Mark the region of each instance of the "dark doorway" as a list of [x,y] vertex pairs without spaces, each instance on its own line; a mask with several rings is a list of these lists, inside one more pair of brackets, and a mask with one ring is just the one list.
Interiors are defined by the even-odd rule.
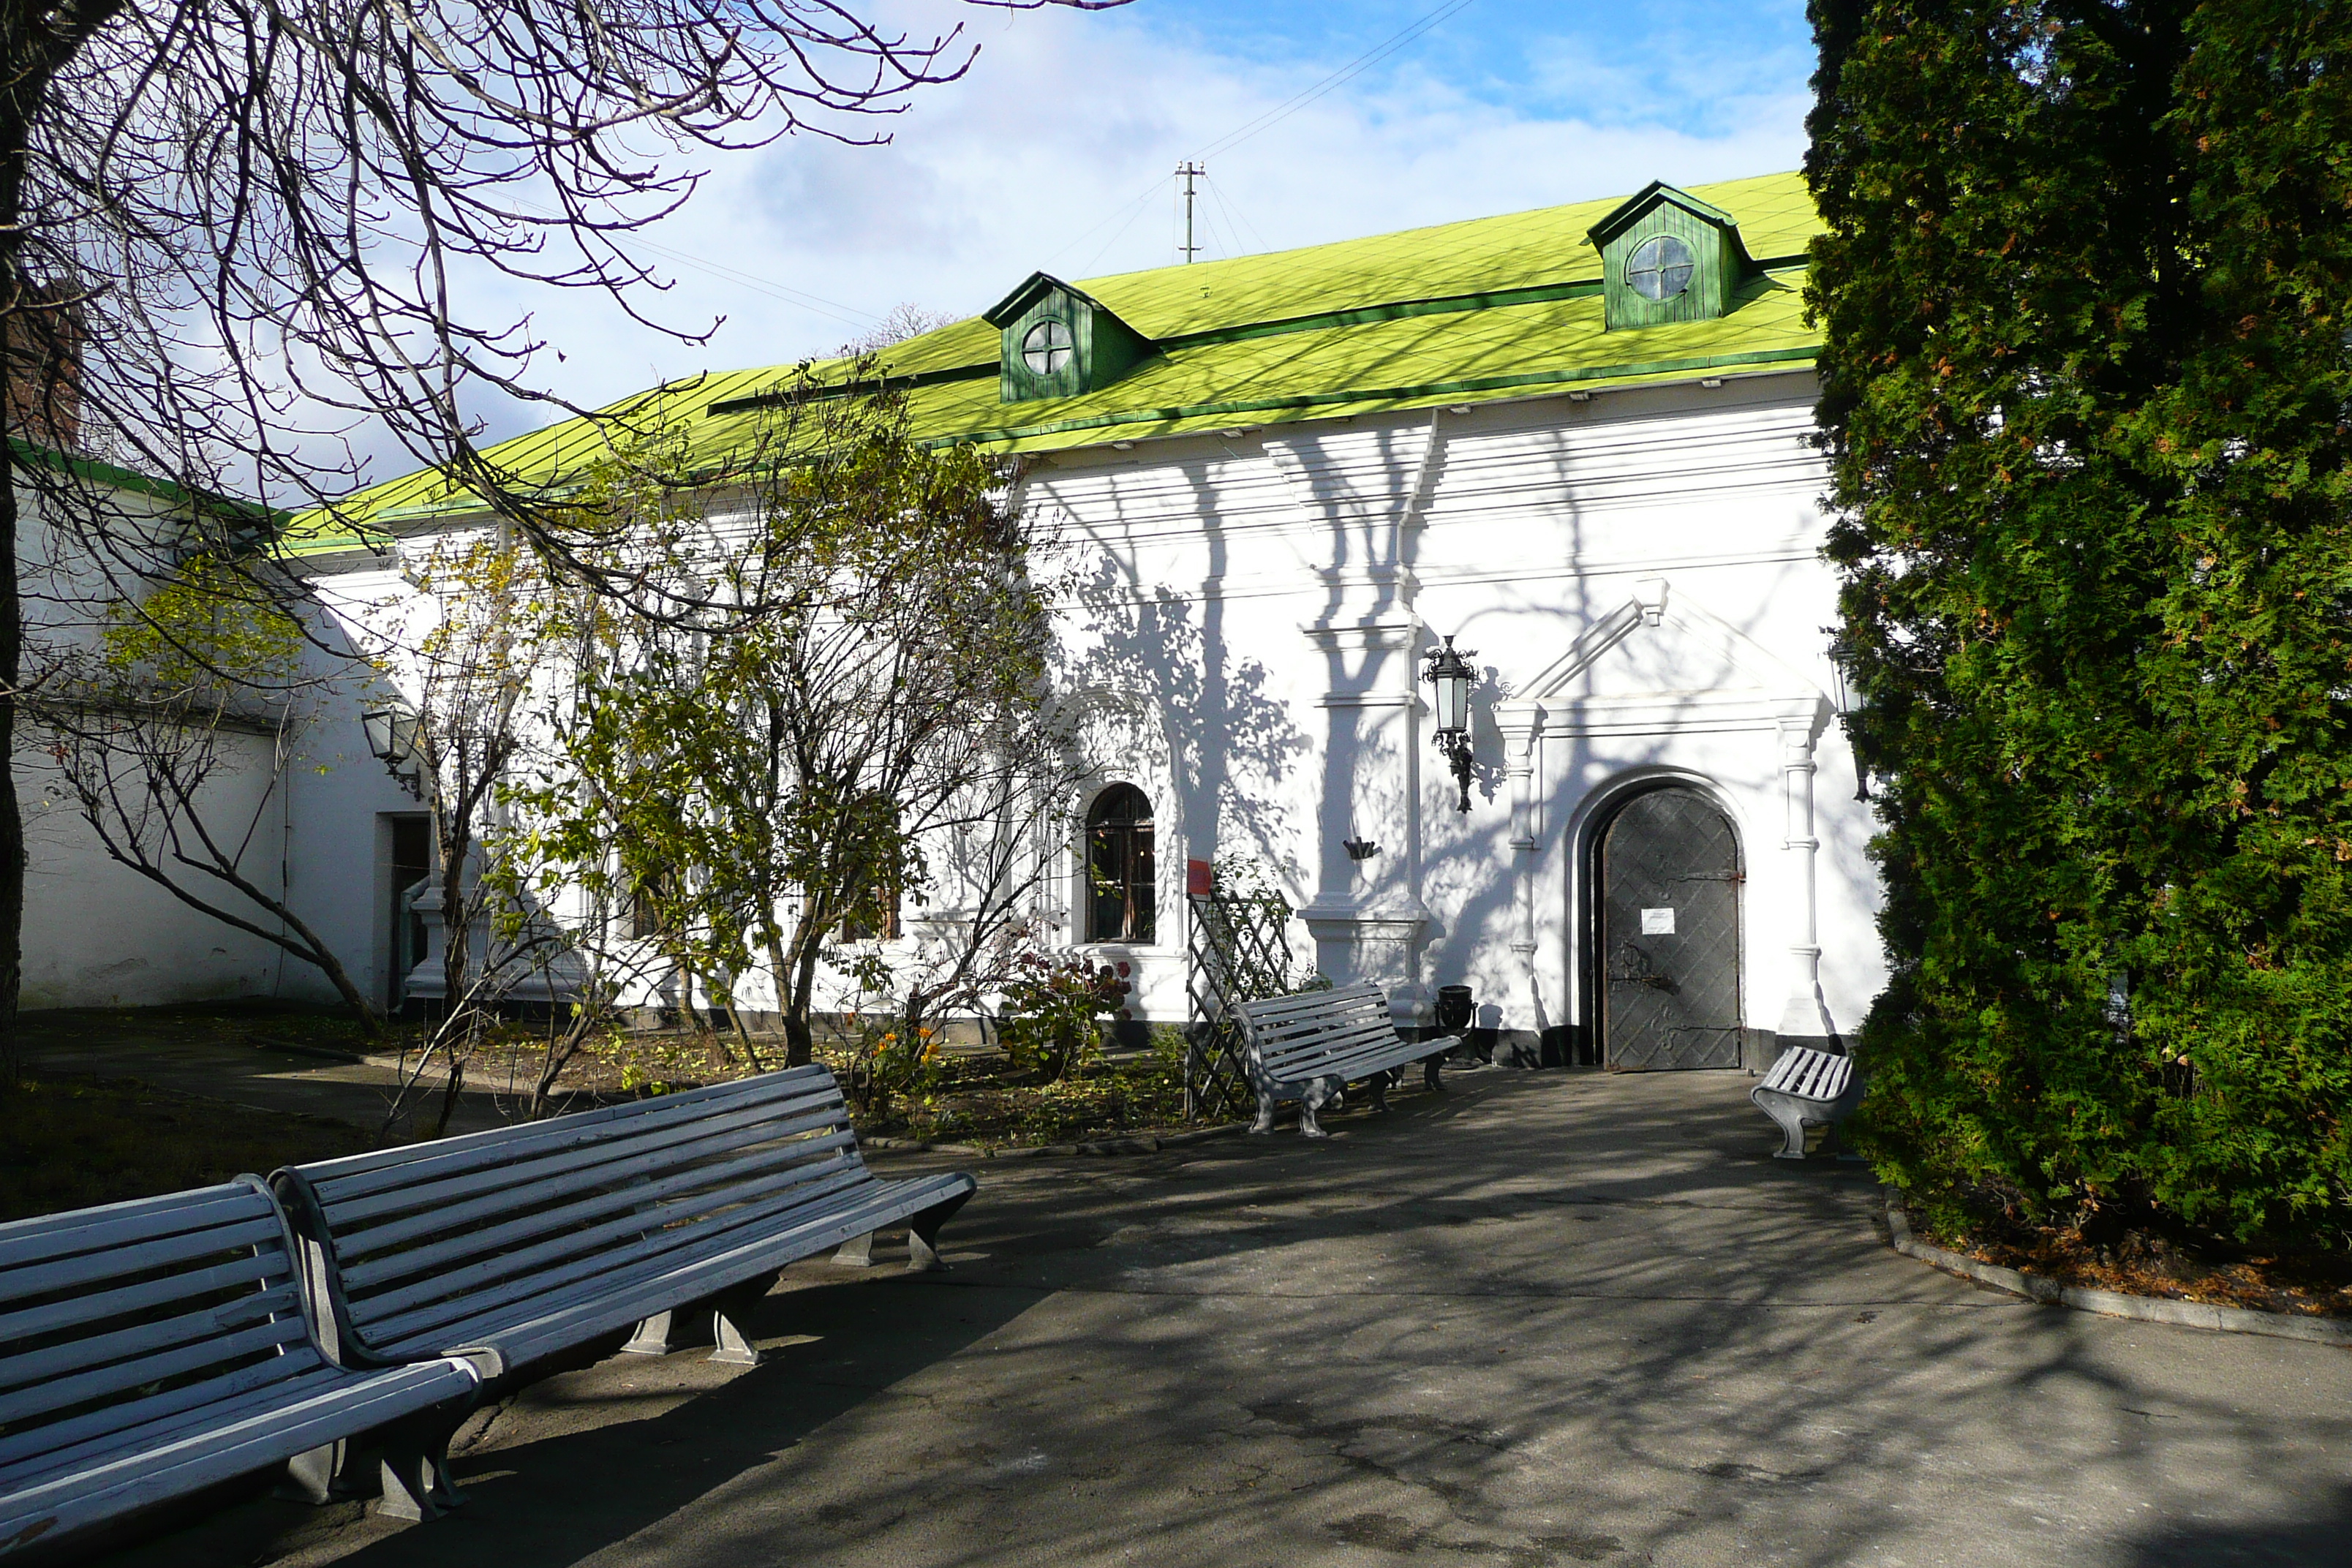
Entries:
[[385,999],[387,1013],[396,1013],[402,1004],[404,981],[425,954],[426,937],[425,921],[411,910],[410,903],[432,871],[430,821],[424,814],[390,816],[391,900],[388,929],[391,934]]
[[1619,810],[1600,837],[1595,872],[1599,892],[1600,1024],[1605,1066],[1613,1070],[1737,1068],[1740,1063],[1739,889],[1742,879],[1736,834],[1725,815],[1695,792],[1669,787],[1640,795]]

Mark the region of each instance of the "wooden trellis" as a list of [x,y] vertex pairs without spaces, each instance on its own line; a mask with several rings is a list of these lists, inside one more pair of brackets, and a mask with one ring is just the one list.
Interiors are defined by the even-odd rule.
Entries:
[[1185,1113],[1188,1120],[1223,1119],[1250,1113],[1255,1106],[1242,1053],[1243,1042],[1234,1009],[1248,1001],[1286,994],[1291,988],[1291,954],[1286,936],[1291,909],[1277,896],[1192,895],[1188,952],[1188,1004],[1191,1021],[1185,1059]]

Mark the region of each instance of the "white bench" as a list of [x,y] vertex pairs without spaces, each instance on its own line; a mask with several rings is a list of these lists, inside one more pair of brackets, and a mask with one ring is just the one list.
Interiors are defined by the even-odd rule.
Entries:
[[60,1543],[147,1508],[376,1433],[385,1511],[399,1514],[421,1483],[428,1433],[469,1410],[482,1381],[478,1367],[463,1358],[432,1357],[392,1369],[348,1370],[331,1364],[303,1315],[293,1247],[278,1206],[257,1176],[193,1191],[0,1225],[0,1559]]
[[1805,1159],[1805,1128],[1813,1125],[1834,1127],[1853,1111],[1862,1099],[1865,1079],[1853,1070],[1853,1058],[1808,1047],[1791,1047],[1781,1052],[1761,1084],[1751,1090],[1750,1100],[1784,1130],[1787,1141],[1775,1158]]
[[518,1384],[534,1365],[635,1329],[619,1349],[657,1354],[670,1348],[674,1330],[698,1303],[710,1309],[715,1360],[750,1365],[761,1359],[741,1321],[787,1264],[841,1247],[846,1262],[866,1262],[873,1231],[908,1223],[911,1268],[936,1268],[939,1230],[977,1187],[963,1172],[884,1182],[864,1166],[841,1093],[829,1069],[814,1065],[541,1122],[282,1170],[272,1180],[306,1248],[328,1352],[347,1363],[384,1365],[465,1352],[487,1358],[494,1392]]
[[1246,1068],[1259,1103],[1253,1133],[1271,1131],[1276,1101],[1298,1098],[1302,1134],[1312,1139],[1327,1136],[1317,1119],[1319,1109],[1342,1093],[1349,1081],[1370,1079],[1373,1106],[1385,1111],[1387,1074],[1416,1060],[1427,1060],[1430,1087],[1439,1087],[1434,1054],[1450,1048],[1454,1042],[1415,1042],[1403,1039],[1392,1021],[1384,994],[1377,985],[1361,984],[1250,1002],[1235,1009],[1243,1026]]

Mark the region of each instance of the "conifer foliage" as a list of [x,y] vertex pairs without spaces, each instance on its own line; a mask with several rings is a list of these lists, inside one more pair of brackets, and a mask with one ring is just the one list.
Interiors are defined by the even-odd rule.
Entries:
[[1810,300],[1825,337],[1821,417],[1840,516],[1829,548],[1843,576],[1840,647],[1860,705],[1849,722],[1877,782],[1892,984],[1862,1026],[1856,1050],[1874,1079],[1865,1114],[1882,1169],[1952,1221],[1988,1201],[2063,1221],[2118,1212],[2236,1236],[2347,1237],[2352,1215],[2352,5],[2325,0],[1813,0],[1822,58],[1807,174],[1831,231],[1816,247]]

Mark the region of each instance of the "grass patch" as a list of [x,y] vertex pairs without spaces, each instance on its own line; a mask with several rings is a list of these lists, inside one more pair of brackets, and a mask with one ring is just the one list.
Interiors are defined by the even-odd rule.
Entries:
[[26,1080],[15,1093],[0,1093],[0,1221],[109,1204],[218,1183],[246,1172],[265,1174],[278,1166],[363,1152],[378,1145],[373,1134],[339,1120],[256,1109],[164,1089],[130,1079],[90,1079],[60,1076]]

